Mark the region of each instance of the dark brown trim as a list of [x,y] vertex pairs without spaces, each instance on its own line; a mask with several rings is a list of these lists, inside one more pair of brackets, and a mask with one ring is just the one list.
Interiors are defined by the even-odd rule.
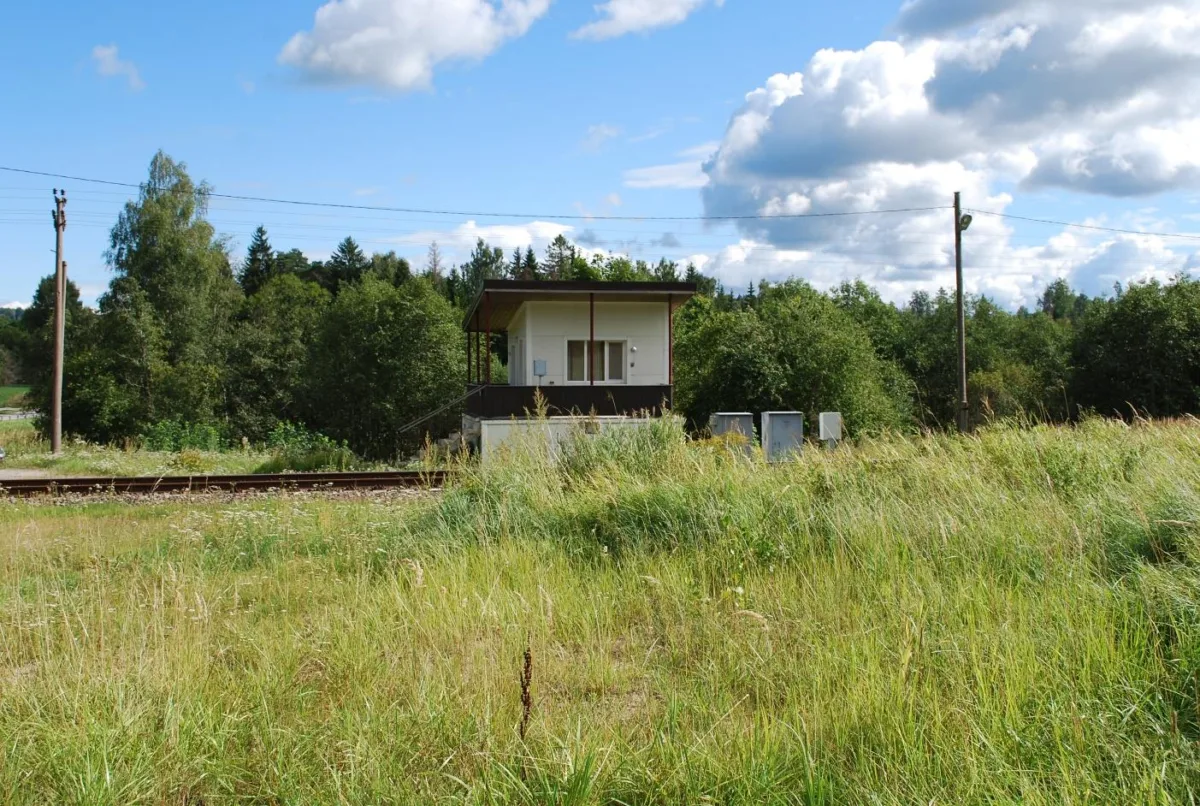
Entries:
[[469,306],[463,321],[464,329],[480,327],[479,314],[485,294],[524,294],[539,297],[552,297],[556,295],[569,295],[596,294],[618,296],[630,295],[651,297],[669,295],[690,297],[697,293],[696,283],[565,281],[486,280]]
[[492,363],[491,356],[491,297],[490,293],[485,292],[485,317],[486,323],[485,350],[486,354],[485,363],[485,371],[486,383],[490,385],[492,380],[491,375],[491,367]]
[[674,351],[673,328],[673,295],[668,295],[667,310],[668,308],[668,350],[669,354],[668,369],[668,384],[673,386],[674,380]]
[[654,416],[661,415],[665,407],[671,408],[673,394],[670,386],[584,385],[566,386],[517,386],[495,385],[478,387],[478,392],[467,399],[464,405],[467,414],[484,419],[524,418],[533,414],[535,407],[535,392],[540,392],[549,416],[586,415],[594,413],[601,416],[630,415],[647,412]]
[[588,350],[588,354],[586,358],[586,364],[590,370],[590,385],[595,386],[595,303],[594,294],[589,294],[589,322],[590,328]]

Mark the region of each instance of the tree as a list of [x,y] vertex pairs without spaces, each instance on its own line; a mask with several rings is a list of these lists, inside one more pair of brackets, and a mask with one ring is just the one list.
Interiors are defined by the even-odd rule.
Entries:
[[395,286],[399,286],[411,279],[412,271],[408,260],[402,257],[397,256],[393,250],[385,254],[376,253],[372,256],[369,271],[372,275],[388,282]]
[[1082,405],[1093,407],[1102,414],[1128,416],[1135,410],[1157,417],[1200,412],[1200,281],[1179,275],[1167,286],[1156,282],[1130,284],[1116,298],[1091,304],[1080,324],[1074,359],[1078,368],[1074,385],[1075,395]]
[[[102,316],[113,313],[104,331],[122,322],[138,329],[134,334],[108,334],[118,346],[133,338],[139,350],[150,351],[139,357],[142,372],[137,381],[148,383],[142,404],[128,406],[133,413],[127,423],[165,419],[210,422],[224,406],[227,357],[232,319],[243,297],[233,277],[225,241],[217,238],[205,215],[209,192],[207,184],[195,185],[183,166],[160,151],[151,162],[148,180],[141,187],[137,201],[127,202],[111,234],[107,259],[116,276],[100,305]],[[100,362],[117,373],[118,363]]]
[[353,238],[348,236],[340,242],[333,254],[325,265],[325,284],[328,290],[335,294],[339,293],[345,286],[359,281],[371,264]]
[[519,247],[514,249],[512,259],[508,271],[508,279],[517,280],[527,279],[524,275],[523,255]]
[[435,280],[440,279],[443,273],[443,263],[439,246],[436,240],[430,243],[427,258],[426,273],[429,277]]
[[308,423],[335,438],[347,441],[356,453],[381,460],[405,455],[419,447],[426,433],[446,433],[457,421],[462,409],[453,407],[415,429],[403,431],[403,426],[460,398],[465,381],[465,353],[457,313],[433,288],[427,279],[415,279],[398,288],[369,275],[359,284],[346,288],[325,312],[310,352],[307,385]]
[[548,279],[553,280],[566,280],[573,279],[573,261],[575,257],[575,249],[561,233],[548,245],[544,270]]
[[274,259],[274,267],[276,275],[294,275],[304,278],[311,269],[310,260],[298,249],[292,249],[285,253],[281,251],[276,253]]
[[523,269],[523,279],[532,280],[543,280],[541,267],[539,265],[535,254],[531,245],[526,248]]
[[491,248],[481,237],[472,252],[468,261],[460,267],[461,274],[469,295],[477,294],[484,281],[504,278],[507,264],[502,247]]
[[244,293],[249,296],[254,294],[266,284],[275,273],[275,257],[267,237],[267,233],[264,227],[260,225],[255,231],[248,249],[247,256],[241,268],[238,279]]
[[762,286],[757,307],[722,311],[710,298],[696,298],[683,308],[677,320],[677,374],[676,403],[694,425],[705,425],[709,416],[716,411],[762,411],[784,409],[801,411],[812,424],[821,410],[840,410],[852,434],[910,425],[911,385],[896,367],[878,358],[865,330],[824,295],[796,280],[776,287]]
[[[48,435],[52,395],[55,322],[56,277],[49,274],[38,283],[31,306],[25,310],[20,325],[25,337],[15,342],[23,352],[11,357],[19,360],[25,379],[31,388],[28,398],[31,408],[39,413],[38,428]],[[93,312],[82,304],[78,287],[68,279],[65,304],[64,383],[64,432],[78,434],[79,416],[73,402],[80,384],[87,382],[88,367],[79,365],[78,357],[88,349],[95,317]]]
[[246,300],[238,316],[230,358],[230,388],[228,416],[233,434],[262,441],[278,422],[300,422],[306,414],[301,397],[305,386],[310,348],[331,298],[327,290],[289,274],[273,278],[254,295]]

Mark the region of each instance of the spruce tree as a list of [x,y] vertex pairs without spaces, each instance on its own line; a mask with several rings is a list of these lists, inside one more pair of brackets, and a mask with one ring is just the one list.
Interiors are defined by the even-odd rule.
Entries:
[[524,261],[524,279],[533,280],[538,280],[542,279],[539,265],[532,246],[528,246],[526,251]]
[[332,286],[331,290],[336,294],[340,289],[346,285],[359,281],[371,263],[353,238],[348,236],[339,245],[325,266],[329,282]]
[[251,296],[259,291],[275,273],[275,258],[264,227],[260,225],[254,232],[248,249],[247,256],[241,268],[238,280],[245,294]]

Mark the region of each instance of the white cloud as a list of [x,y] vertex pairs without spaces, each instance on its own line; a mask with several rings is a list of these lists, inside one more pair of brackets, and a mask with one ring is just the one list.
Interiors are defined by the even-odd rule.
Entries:
[[29,307],[29,303],[25,303],[16,301],[12,301],[4,304],[0,304],[0,308],[10,310],[23,310]]
[[96,65],[97,72],[103,77],[125,77],[132,91],[140,91],[146,87],[135,64],[131,61],[120,59],[118,46],[113,44],[105,46],[98,45],[92,49],[92,58]]
[[331,0],[317,10],[312,31],[296,33],[279,54],[279,62],[299,69],[312,80],[351,84],[366,84],[388,89],[405,91],[430,88],[435,67],[445,62],[482,59],[497,50],[505,41],[524,35],[536,20],[546,13],[552,0]]
[[[996,188],[1002,183],[1127,198],[1200,185],[1200,78],[1200,0],[1100,0],[1086,5],[1034,0],[908,0],[897,24],[903,36],[855,51],[819,50],[802,73],[772,75],[733,115],[715,155],[704,161],[703,199],[709,216],[783,216],[942,207],[961,189],[967,206],[1004,212],[1012,200]],[[953,282],[950,213],[941,210],[903,214],[739,221],[742,242],[706,258],[732,279],[770,277],[787,265],[817,283],[861,276],[895,299]],[[1113,280],[1165,276],[1186,264],[1188,252],[1152,236],[1105,238],[1060,235],[1042,247],[1017,247],[1003,219],[978,216],[967,238],[969,288],[1012,305],[1029,304],[1047,281],[1068,275],[1092,293],[1111,287]],[[660,174],[633,177],[647,182]]]
[[476,221],[470,220],[452,229],[416,232],[401,238],[388,239],[389,243],[408,246],[426,246],[435,240],[443,250],[448,260],[462,260],[475,247],[477,240],[481,238],[493,247],[501,247],[508,250],[533,246],[536,251],[540,251],[560,234],[570,238],[575,230],[574,226],[553,222],[535,221],[514,225],[479,225]]
[[621,197],[618,193],[614,192],[605,197],[605,203],[611,207],[618,208],[622,206],[623,201]]
[[[601,40],[678,24],[699,8],[709,4],[711,0],[605,0],[595,7],[601,18],[586,25],[574,32],[572,36],[579,38]],[[721,6],[724,0],[712,0],[713,4]]]
[[591,151],[599,150],[606,142],[619,136],[622,132],[621,128],[608,124],[596,124],[589,127],[581,145],[584,150]]
[[704,169],[704,162],[712,156],[718,147],[718,143],[707,143],[684,150],[676,155],[683,161],[655,166],[626,170],[623,175],[623,181],[626,187],[641,189],[661,188],[674,189],[693,189],[702,188],[708,184],[709,178]]

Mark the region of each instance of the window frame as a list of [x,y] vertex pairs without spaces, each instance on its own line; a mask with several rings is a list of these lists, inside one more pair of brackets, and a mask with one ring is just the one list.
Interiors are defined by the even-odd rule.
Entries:
[[[598,367],[595,385],[629,385],[628,350],[628,339],[605,339],[597,338],[594,343],[601,348],[604,359],[604,367]],[[589,349],[590,339],[567,338],[564,343],[564,385],[591,385],[591,368],[593,349]],[[584,380],[580,381],[571,380],[571,343],[582,343],[584,347]],[[612,344],[620,344],[622,355],[622,377],[619,381],[609,379],[610,346]]]

